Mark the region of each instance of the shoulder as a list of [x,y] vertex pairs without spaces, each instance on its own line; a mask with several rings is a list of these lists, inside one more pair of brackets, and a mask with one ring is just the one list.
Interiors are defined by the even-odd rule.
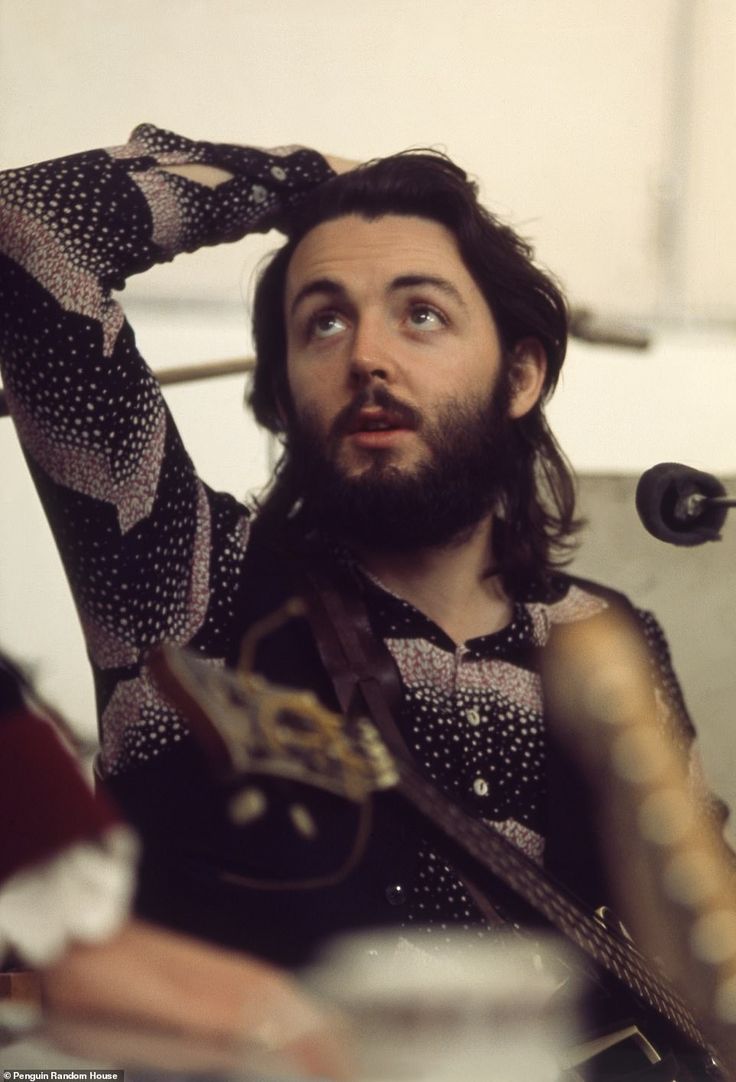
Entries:
[[633,603],[624,592],[595,580],[563,572],[557,572],[552,575],[544,586],[535,587],[530,595],[530,600],[536,600],[553,604],[563,600],[571,594],[579,593],[600,599],[602,603],[617,605],[621,605],[633,608]]
[[622,591],[597,581],[570,574],[559,572],[550,578],[546,583],[530,592],[525,602],[526,607],[536,618],[535,623],[544,623],[546,630],[545,640],[553,626],[581,622],[606,613],[614,613],[635,627],[643,638],[650,653],[662,670],[671,671],[671,660],[669,647],[665,633],[655,614],[640,607]]
[[550,582],[547,593],[540,601],[548,606],[554,622],[566,622],[592,616],[609,609],[628,615],[635,620],[650,646],[668,652],[665,633],[655,614],[649,610],[641,607],[624,592],[594,580],[565,573],[557,573]]
[[639,619],[639,612],[627,595],[620,591],[596,581],[558,571],[543,583],[533,585],[523,600],[527,608],[538,615],[544,614],[547,624],[562,624],[581,621],[598,615],[608,610],[615,610]]
[[19,669],[4,655],[0,653],[0,716],[14,712],[23,706],[25,681]]
[[545,642],[555,625],[578,623],[608,612],[622,616],[641,638],[648,657],[653,685],[657,691],[658,708],[662,717],[673,731],[684,735],[687,741],[691,740],[694,730],[680,684],[673,666],[670,648],[665,632],[655,614],[648,610],[640,607],[623,592],[593,580],[565,573],[556,573],[543,590],[538,592],[536,600],[530,599],[526,606],[543,614],[546,634]]

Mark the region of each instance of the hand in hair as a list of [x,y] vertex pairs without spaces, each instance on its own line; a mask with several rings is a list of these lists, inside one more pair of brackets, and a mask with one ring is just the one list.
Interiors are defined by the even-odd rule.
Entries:
[[338,174],[349,172],[363,164],[359,161],[331,155],[324,155],[325,159],[330,167]]

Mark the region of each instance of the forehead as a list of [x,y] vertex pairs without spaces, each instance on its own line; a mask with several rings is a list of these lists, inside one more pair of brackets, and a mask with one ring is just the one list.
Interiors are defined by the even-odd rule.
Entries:
[[447,278],[466,296],[481,295],[462,259],[454,234],[442,224],[426,218],[389,214],[369,221],[357,215],[349,215],[321,223],[304,236],[295,249],[287,272],[285,301],[288,309],[297,292],[312,280],[327,279],[337,280],[347,288],[379,288],[398,276],[409,274],[425,275]]

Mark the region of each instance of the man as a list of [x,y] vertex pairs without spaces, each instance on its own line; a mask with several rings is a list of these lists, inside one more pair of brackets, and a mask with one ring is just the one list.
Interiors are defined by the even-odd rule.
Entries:
[[[602,885],[589,863],[592,846],[580,787],[546,731],[538,662],[553,626],[594,617],[615,601],[611,593],[555,570],[576,532],[571,478],[544,420],[543,401],[555,385],[565,351],[565,304],[552,280],[533,265],[527,245],[483,211],[463,173],[440,155],[402,155],[337,176],[322,156],[306,151],[267,152],[189,141],[144,125],[127,145],[4,175],[1,354],[7,395],[77,599],[95,671],[106,780],[147,843],[139,908],[148,916],[293,965],[307,960],[327,936],[343,929],[391,922],[422,936],[458,925],[485,931],[474,898],[432,841],[387,793],[374,800],[372,830],[345,801],[284,781],[264,781],[247,825],[232,822],[223,790],[212,780],[183,720],[162,696],[145,663],[148,650],[162,640],[184,644],[217,663],[236,663],[242,634],[301,588],[299,565],[314,552],[341,571],[366,608],[374,639],[387,648],[399,673],[402,698],[396,720],[407,744],[430,779],[475,817],[489,822],[597,905]],[[274,226],[285,228],[291,239],[263,275],[254,304],[258,363],[252,402],[258,419],[282,436],[286,453],[258,515],[200,483],[111,291],[129,274],[184,251]],[[310,687],[333,709],[339,704],[307,621],[296,618],[259,643],[258,672],[293,687]],[[664,720],[676,740],[689,744],[692,732],[657,624],[641,615]]]

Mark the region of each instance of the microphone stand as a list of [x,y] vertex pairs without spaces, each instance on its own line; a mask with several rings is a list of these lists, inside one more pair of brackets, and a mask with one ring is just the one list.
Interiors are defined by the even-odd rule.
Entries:
[[709,496],[699,493],[692,493],[688,495],[681,497],[676,504],[676,512],[687,518],[696,517],[705,506],[716,506],[724,508],[731,508],[736,507],[736,497],[722,496]]

